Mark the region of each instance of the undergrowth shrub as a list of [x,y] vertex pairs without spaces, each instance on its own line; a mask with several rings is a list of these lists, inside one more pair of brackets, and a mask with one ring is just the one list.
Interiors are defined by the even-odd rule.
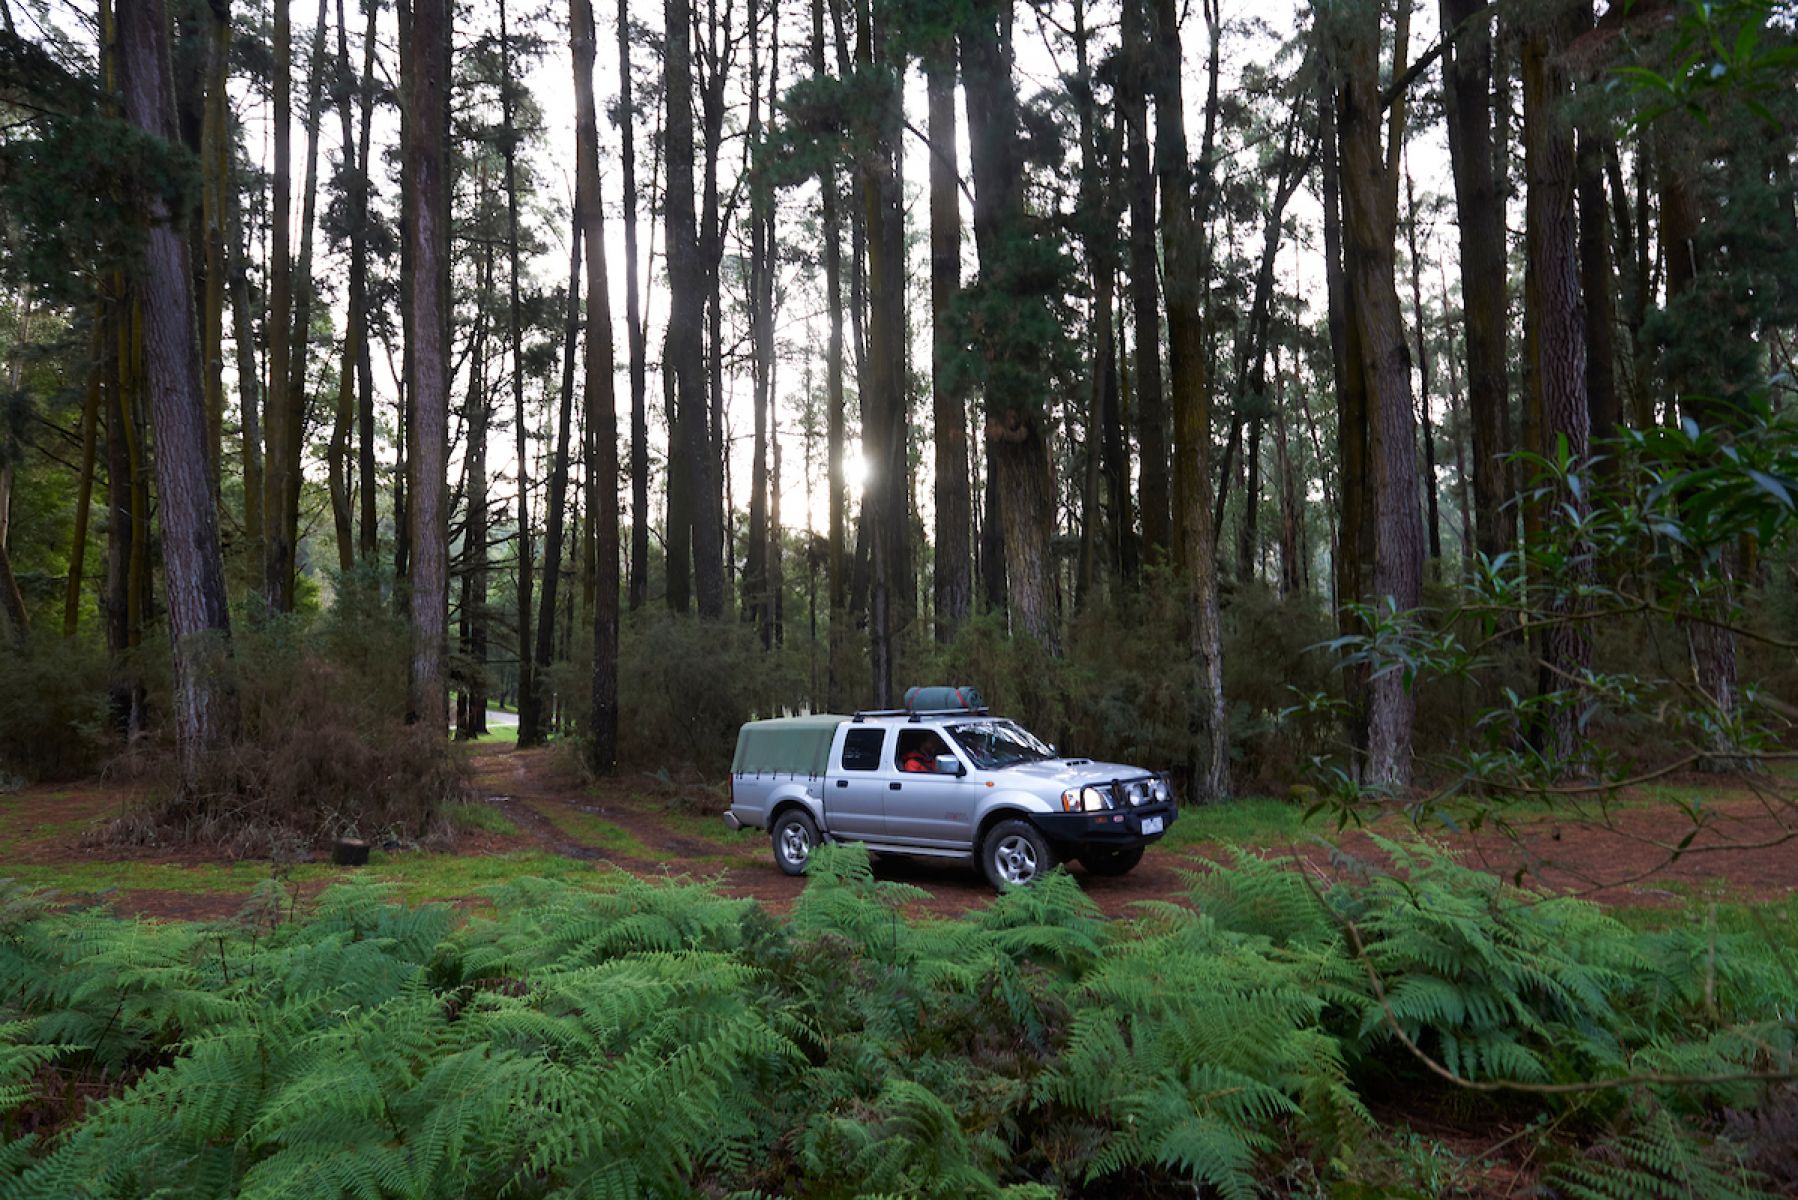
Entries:
[[198,842],[236,854],[263,856],[312,846],[342,835],[407,842],[447,837],[446,809],[466,795],[467,767],[448,745],[446,731],[422,729],[405,721],[410,634],[366,572],[342,576],[331,608],[315,618],[265,615],[236,623],[229,659],[217,665],[237,703],[238,735],[209,753],[192,787],[176,789],[167,753],[144,768],[156,784],[150,803],[112,823],[104,836],[131,844]]
[[[956,920],[907,917],[919,889],[873,878],[865,851],[825,846],[787,919],[693,883],[612,876],[591,890],[526,878],[493,890],[491,917],[400,906],[368,882],[332,888],[303,920],[271,924],[275,883],[231,926],[157,925],[47,909],[27,897],[0,895],[0,1197],[451,1196],[911,1195],[916,1196],[1259,1195],[1275,1180],[1311,1179],[1314,1193],[1385,1174],[1386,1141],[1365,1100],[1370,1088],[1446,1089],[1387,1033],[1368,963],[1410,1037],[1488,1079],[1513,1066],[1538,1079],[1610,1077],[1677,1063],[1692,1073],[1791,1069],[1791,1000],[1767,990],[1768,957],[1736,935],[1636,935],[1584,904],[1508,889],[1425,850],[1413,855],[1404,883],[1365,876],[1315,891],[1285,865],[1247,857],[1196,879],[1188,904],[1146,904],[1132,921],[1107,921],[1063,872]],[[1721,1107],[1757,1104],[1758,1085],[1742,1080],[1723,1089],[1643,1084],[1575,1102],[1551,1095],[1513,1097],[1513,1116],[1555,1115],[1543,1152],[1559,1194],[1752,1196],[1765,1186],[1723,1131]],[[77,1077],[106,1080],[106,1097],[54,1125],[37,1119],[45,1097]]]
[[[622,627],[618,673],[620,762],[625,766],[646,770],[693,768],[712,779],[727,772],[741,724],[751,719],[789,715],[805,708],[805,684],[795,651],[764,651],[754,627],[734,620],[708,621],[672,614],[651,605],[626,617]],[[575,729],[585,729],[590,711],[591,634],[584,632],[569,664],[557,669],[552,678]]]
[[[1076,617],[1068,634],[1063,658],[1052,657],[1034,638],[1008,635],[1000,616],[987,613],[966,623],[954,641],[920,666],[932,681],[975,684],[996,711],[1015,718],[1070,753],[1182,772],[1196,762],[1202,750],[1195,734],[1196,676],[1190,663],[1188,611],[1183,587],[1170,576],[1152,571],[1141,588],[1109,597]],[[1287,713],[1299,695],[1336,686],[1326,656],[1314,648],[1333,635],[1325,615],[1310,604],[1281,600],[1260,584],[1232,588],[1221,610],[1233,777],[1237,791],[1281,794],[1299,780],[1310,755],[1322,752],[1334,724]]]
[[116,743],[107,726],[109,671],[105,650],[84,640],[55,638],[39,632],[21,646],[9,638],[0,638],[0,783],[13,776],[27,781],[65,779],[91,773]]

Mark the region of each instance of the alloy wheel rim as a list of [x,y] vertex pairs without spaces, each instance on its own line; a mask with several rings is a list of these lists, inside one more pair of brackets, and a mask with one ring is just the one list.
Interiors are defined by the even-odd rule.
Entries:
[[1016,834],[1003,838],[995,849],[995,864],[1000,875],[1007,884],[1015,886],[1025,885],[1033,880],[1037,872],[1037,860],[1035,848],[1028,839]]
[[801,863],[807,860],[811,848],[810,839],[803,826],[794,821],[784,828],[781,835],[781,845],[783,857],[790,863]]

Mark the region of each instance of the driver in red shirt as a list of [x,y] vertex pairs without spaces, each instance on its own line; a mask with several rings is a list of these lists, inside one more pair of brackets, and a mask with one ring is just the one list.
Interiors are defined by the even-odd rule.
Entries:
[[911,773],[937,773],[936,758],[951,752],[937,734],[929,732],[917,741],[912,748],[903,752],[900,756],[900,771]]

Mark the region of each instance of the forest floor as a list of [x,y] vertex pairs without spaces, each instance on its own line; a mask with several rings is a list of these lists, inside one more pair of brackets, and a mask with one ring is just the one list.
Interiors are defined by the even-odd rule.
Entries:
[[[710,880],[728,895],[752,898],[779,912],[792,903],[804,884],[777,871],[763,835],[726,830],[718,816],[727,803],[721,786],[677,783],[665,774],[628,773],[594,786],[584,781],[570,756],[554,747],[524,751],[499,741],[470,748],[474,802],[455,811],[455,850],[377,849],[364,872],[393,884],[402,898],[480,905],[486,887],[525,875],[598,882],[609,872]],[[1519,873],[1534,886],[1591,896],[1637,923],[1656,924],[1717,904],[1778,921],[1786,941],[1798,936],[1798,842],[1782,842],[1776,812],[1742,783],[1695,776],[1631,790],[1603,818],[1534,807],[1512,810],[1505,825],[1439,827],[1436,839],[1507,879]],[[92,782],[71,787],[36,786],[0,796],[0,878],[52,890],[73,903],[99,901],[122,913],[162,918],[217,919],[237,913],[260,881],[279,877],[305,899],[346,874],[325,862],[231,861],[196,849],[125,849],[98,844],[91,832],[137,800],[125,784]],[[1103,912],[1122,916],[1137,901],[1182,898],[1188,874],[1229,856],[1232,847],[1297,856],[1322,875],[1383,857],[1372,834],[1401,839],[1418,836],[1401,810],[1382,813],[1365,827],[1341,832],[1304,819],[1300,804],[1248,799],[1185,811],[1168,837],[1127,877],[1103,878],[1072,868]],[[988,885],[968,865],[883,857],[876,875],[920,887],[917,912],[950,916],[984,905],[993,897]],[[1707,821],[1696,834],[1688,808],[1701,803]],[[1690,834],[1691,840],[1673,863],[1666,858]]]

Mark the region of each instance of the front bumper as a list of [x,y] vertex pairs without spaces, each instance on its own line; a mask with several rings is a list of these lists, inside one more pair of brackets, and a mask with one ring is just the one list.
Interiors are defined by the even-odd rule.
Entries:
[[[1060,842],[1125,848],[1150,844],[1160,839],[1177,819],[1177,809],[1171,802],[1128,809],[1092,812],[1032,814],[1032,821],[1052,840]],[[1152,833],[1143,833],[1143,818],[1161,817],[1162,829]]]

